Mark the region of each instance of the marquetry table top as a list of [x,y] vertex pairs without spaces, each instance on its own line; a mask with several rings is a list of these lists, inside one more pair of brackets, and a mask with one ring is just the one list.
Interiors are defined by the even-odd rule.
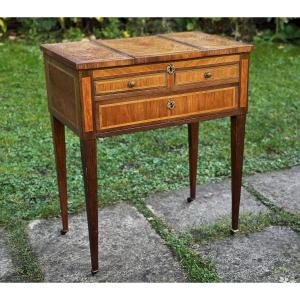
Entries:
[[148,63],[161,62],[172,60],[178,60],[209,56],[232,54],[247,52],[251,52],[253,45],[242,43],[234,40],[200,32],[181,32],[179,33],[171,33],[152,36],[103,40],[94,40],[78,42],[73,42],[50,44],[42,44],[41,49],[50,56],[60,60],[71,67],[77,69],[92,69],[96,68],[121,66]]

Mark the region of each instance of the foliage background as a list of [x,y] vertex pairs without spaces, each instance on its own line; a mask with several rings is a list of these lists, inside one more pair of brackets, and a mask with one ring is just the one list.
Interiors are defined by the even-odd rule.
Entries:
[[183,31],[200,30],[209,33],[223,34],[247,41],[265,41],[288,42],[300,43],[300,18],[192,18],[104,18],[100,17],[94,18],[86,18],[74,17],[72,18],[0,18],[0,38],[3,39],[9,38],[13,39],[18,38],[33,42],[36,41],[55,41],[81,39],[84,37],[99,38],[111,38],[137,36],[167,32],[172,31]]

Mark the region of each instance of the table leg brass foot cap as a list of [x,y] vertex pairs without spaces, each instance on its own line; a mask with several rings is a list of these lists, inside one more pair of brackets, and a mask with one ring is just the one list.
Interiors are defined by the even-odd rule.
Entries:
[[231,227],[230,232],[232,235],[233,235],[239,232],[239,229],[232,229]]
[[195,200],[195,198],[189,197],[187,199],[188,204],[189,203]]
[[92,276],[93,276],[98,273],[98,269],[96,270],[91,270],[91,272]]
[[61,229],[63,230],[60,231],[61,235],[65,235],[68,231],[68,230]]

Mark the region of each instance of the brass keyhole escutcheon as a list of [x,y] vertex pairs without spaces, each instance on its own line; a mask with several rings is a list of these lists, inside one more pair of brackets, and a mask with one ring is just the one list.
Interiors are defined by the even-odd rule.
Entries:
[[129,81],[128,83],[128,87],[131,88],[135,87],[135,82],[133,81]]
[[172,110],[176,107],[176,103],[175,100],[168,100],[167,104],[167,108],[170,110]]
[[212,73],[210,72],[205,72],[204,74],[204,78],[207,79],[211,78],[212,77]]
[[166,68],[167,73],[170,74],[174,74],[175,72],[175,66],[172,64],[168,64]]

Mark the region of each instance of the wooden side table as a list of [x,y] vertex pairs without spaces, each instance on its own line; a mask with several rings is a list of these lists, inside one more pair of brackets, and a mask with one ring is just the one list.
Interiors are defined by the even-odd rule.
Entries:
[[80,139],[90,245],[92,271],[94,275],[98,270],[98,206],[97,183],[96,138],[181,124],[188,124],[190,183],[190,194],[187,200],[192,201],[196,196],[196,185],[199,121],[231,116],[232,207],[232,232],[238,231],[238,224],[242,174],[245,124],[247,110],[249,55],[253,46],[223,38],[198,32],[183,32],[136,38],[86,41],[69,43],[45,44],[41,46],[44,56],[49,111],[51,116],[61,213],[63,228],[61,232],[65,234],[68,230],[66,165],[66,156],[64,126],[70,127]]

